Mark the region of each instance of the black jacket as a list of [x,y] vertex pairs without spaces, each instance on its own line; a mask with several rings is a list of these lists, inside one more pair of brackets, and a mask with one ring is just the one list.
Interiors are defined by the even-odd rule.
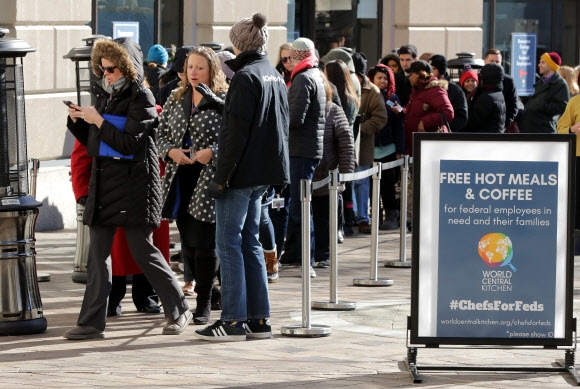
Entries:
[[465,127],[467,123],[468,119],[468,109],[466,96],[461,87],[449,81],[448,88],[448,97],[453,107],[454,113],[454,119],[449,123],[452,132],[461,132]]
[[504,98],[502,93],[503,79],[503,70],[501,66],[495,63],[491,63],[485,65],[480,72],[480,78],[481,84],[478,89],[469,110],[468,117],[468,123],[464,130],[470,132],[489,133],[504,133],[505,115],[506,110]]
[[524,126],[520,128],[521,132],[530,133],[556,133],[556,124],[558,119],[564,112],[570,97],[568,85],[556,71],[545,84],[541,80],[534,84],[534,94],[529,99],[525,106],[524,115]]
[[321,159],[323,151],[323,137],[325,126],[325,115],[326,97],[324,85],[319,68],[307,68],[293,76],[291,85],[288,91],[288,99],[290,110],[289,149],[289,155],[293,157],[312,158]]
[[[100,81],[94,84],[91,91],[96,97],[95,109],[101,114],[125,115],[127,119],[123,133],[105,119],[100,128],[78,119],[75,124],[69,116],[67,125],[72,134],[86,147],[88,155],[94,157],[89,187],[89,193],[84,212],[84,223],[90,226],[119,226],[124,227],[147,226],[156,227],[160,224],[161,204],[161,188],[158,159],[154,139],[154,120],[157,116],[154,99],[150,90],[143,85],[142,54],[139,45],[130,39],[120,38],[109,43],[118,43],[129,52],[134,61],[140,57],[142,61],[134,64],[138,72],[137,78],[129,81],[119,92],[110,96],[100,85]],[[106,143],[115,150],[125,155],[134,154],[134,160],[122,160],[99,156],[100,141]],[[93,50],[93,58],[97,55],[101,47],[97,45]],[[112,45],[113,50],[118,48]]]
[[238,57],[225,62],[235,73],[226,96],[223,114],[223,122],[218,143],[217,170],[213,181],[222,185],[228,184],[230,188],[242,188],[265,185],[284,185],[290,182],[288,146],[289,112],[287,97],[287,88],[280,74],[271,64],[265,54],[257,51],[242,52]]
[[518,98],[517,91],[515,86],[514,79],[510,76],[504,73],[503,88],[503,94],[506,106],[506,117],[505,126],[506,128],[515,120],[518,113],[518,106],[517,108]]

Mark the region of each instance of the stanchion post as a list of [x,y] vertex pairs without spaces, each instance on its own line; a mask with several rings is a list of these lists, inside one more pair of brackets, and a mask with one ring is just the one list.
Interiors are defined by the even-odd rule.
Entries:
[[407,218],[408,184],[409,179],[409,155],[404,155],[405,163],[401,167],[401,174],[400,211],[400,260],[389,260],[384,262],[384,267],[398,267],[411,268],[411,262],[406,261],[406,250],[407,244],[406,240]]
[[357,307],[355,302],[338,302],[338,269],[337,256],[338,244],[337,240],[338,228],[338,198],[339,176],[338,170],[334,170],[330,172],[329,195],[329,235],[330,243],[329,247],[330,263],[330,301],[315,301],[311,304],[313,309],[323,310],[346,311],[353,310]]
[[[32,197],[36,198],[37,186],[38,173],[40,162],[40,160],[36,158],[29,159],[31,167],[30,193]],[[37,282],[49,282],[51,277],[50,273],[41,273],[37,271]]]
[[300,182],[300,196],[302,215],[301,227],[302,241],[302,326],[295,325],[285,326],[281,328],[282,335],[308,337],[317,337],[330,335],[331,331],[331,327],[322,325],[312,325],[310,322],[310,302],[311,300],[310,291],[310,205],[312,188],[310,180],[302,179]]
[[377,272],[378,241],[379,227],[379,211],[380,183],[381,175],[382,171],[380,162],[374,162],[374,168],[378,170],[372,175],[373,182],[373,186],[371,202],[372,213],[371,218],[372,221],[371,226],[371,250],[370,273],[370,279],[358,278],[353,279],[354,286],[391,286],[394,282],[390,279],[377,279]]

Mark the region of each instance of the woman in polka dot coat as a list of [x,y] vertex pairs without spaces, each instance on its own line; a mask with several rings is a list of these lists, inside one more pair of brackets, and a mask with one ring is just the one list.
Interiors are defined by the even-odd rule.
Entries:
[[195,282],[195,289],[197,305],[193,321],[197,324],[206,324],[209,320],[212,303],[217,306],[221,296],[218,288],[214,285],[218,267],[218,262],[215,246],[215,220],[214,199],[208,195],[207,186],[214,176],[217,153],[218,136],[222,120],[221,115],[216,109],[215,103],[204,98],[194,87],[202,83],[206,85],[219,97],[224,98],[227,91],[226,78],[221,68],[220,62],[213,50],[203,47],[196,47],[188,55],[185,62],[186,79],[180,82],[178,87],[167,101],[159,118],[159,125],[157,131],[157,145],[160,155],[167,163],[163,184],[163,200],[162,217],[170,219],[175,219],[179,230],[185,267],[185,282],[184,291],[189,290]]

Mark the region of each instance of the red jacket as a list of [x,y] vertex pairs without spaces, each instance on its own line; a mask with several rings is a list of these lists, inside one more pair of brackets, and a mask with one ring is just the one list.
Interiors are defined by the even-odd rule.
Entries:
[[414,87],[410,96],[409,102],[403,111],[405,119],[404,126],[405,130],[407,154],[412,156],[412,137],[414,132],[418,132],[419,123],[422,121],[426,132],[435,132],[442,124],[441,112],[446,116],[448,124],[454,119],[454,111],[447,94],[448,81],[444,80],[439,80],[434,77],[422,83],[419,87]]
[[[76,200],[80,198],[88,195],[88,191],[93,158],[87,155],[86,147],[76,140],[71,155],[71,178],[74,195]],[[131,255],[123,228],[118,228],[116,233],[111,251],[112,265],[112,272],[113,276],[120,276],[132,274],[140,274],[143,272],[136,263]],[[153,244],[160,250],[167,262],[169,262],[169,224],[167,220],[162,220],[159,228],[153,229]],[[165,163],[161,161],[161,170],[163,175]]]

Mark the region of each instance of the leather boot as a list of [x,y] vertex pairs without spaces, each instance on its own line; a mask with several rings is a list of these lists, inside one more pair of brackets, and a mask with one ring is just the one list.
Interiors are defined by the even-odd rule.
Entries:
[[268,283],[272,283],[279,281],[278,268],[277,250],[275,246],[273,250],[264,250],[264,254],[266,265]]

